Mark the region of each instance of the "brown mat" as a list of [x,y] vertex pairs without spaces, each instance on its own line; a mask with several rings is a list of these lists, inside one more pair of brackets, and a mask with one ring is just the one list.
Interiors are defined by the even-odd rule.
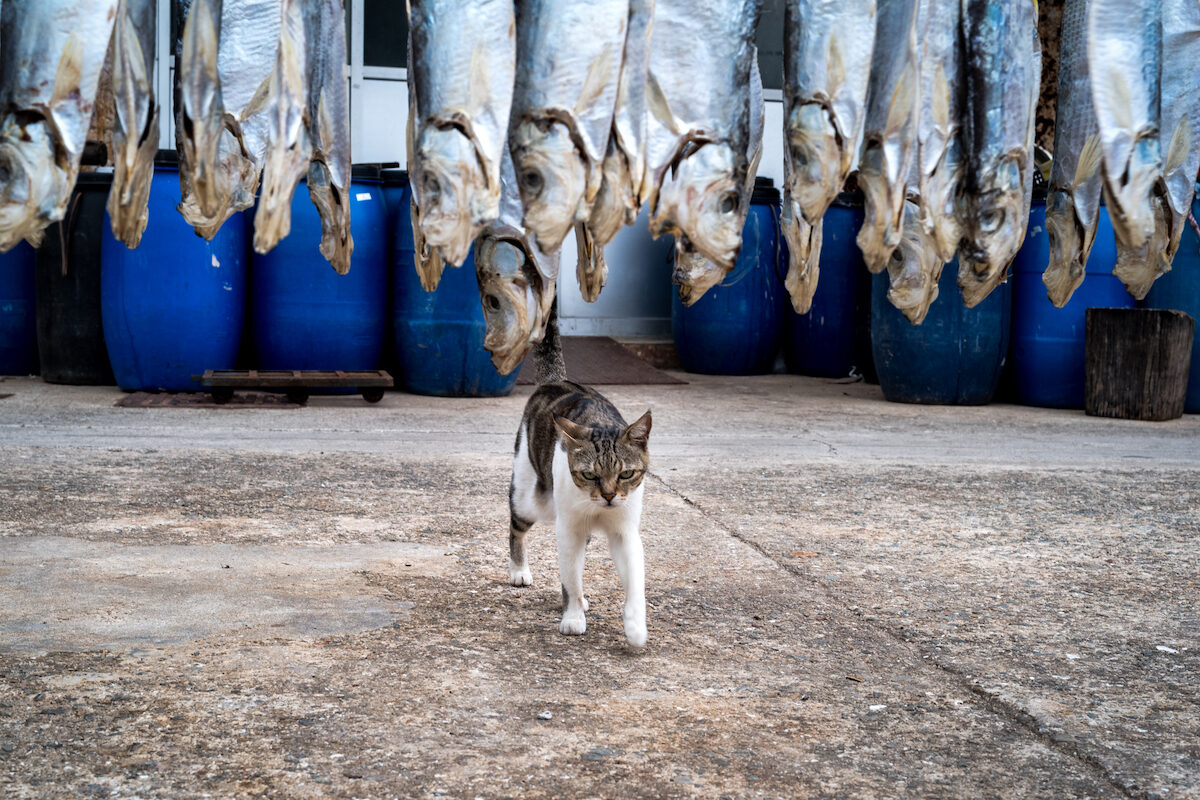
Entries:
[[297,409],[303,406],[288,401],[286,395],[281,394],[257,392],[236,392],[227,403],[219,404],[213,401],[211,394],[204,392],[194,392],[174,393],[166,392],[156,393],[139,391],[128,394],[116,401],[115,406],[129,408],[232,408],[241,409],[254,408]]
[[[562,341],[568,379],[584,385],[623,384],[627,385],[648,384],[684,384],[688,383],[655,368],[609,337],[563,337]],[[535,366],[532,358],[526,358],[516,382],[521,385],[531,385],[535,383]]]

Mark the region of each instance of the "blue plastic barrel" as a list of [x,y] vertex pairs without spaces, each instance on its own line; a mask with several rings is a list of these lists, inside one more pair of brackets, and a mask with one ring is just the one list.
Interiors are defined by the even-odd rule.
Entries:
[[232,369],[243,329],[246,283],[246,241],[244,224],[237,214],[224,224],[210,243],[198,236],[175,209],[181,199],[177,165],[156,162],[149,199],[149,219],[139,247],[131,250],[112,236],[107,214],[103,226],[101,250],[101,311],[105,341],[117,384],[124,390],[197,391],[201,386],[190,378],[209,369]]
[[[1156,280],[1143,303],[1145,308],[1175,309],[1189,314],[1200,322],[1200,239],[1190,224],[1185,223],[1180,243],[1171,271]],[[1198,324],[1193,343],[1190,370],[1185,405],[1185,413],[1200,413],[1200,324]],[[1200,218],[1200,200],[1193,203],[1193,216]]]
[[38,372],[38,356],[36,322],[36,252],[27,242],[21,242],[0,257],[0,375],[28,375]]
[[784,358],[789,371],[800,374],[827,377],[844,377],[855,371],[861,374],[867,372],[870,358],[869,331],[870,276],[855,239],[864,217],[861,198],[844,195],[828,208],[823,219],[822,244],[819,261],[819,277],[810,312],[802,315],[796,314],[789,301],[785,306]]
[[463,397],[489,397],[509,395],[515,385],[520,367],[505,376],[498,374],[483,343],[486,329],[475,272],[473,252],[461,267],[446,266],[436,291],[428,293],[422,289],[415,268],[415,250],[410,215],[411,188],[405,183],[392,210],[391,225],[394,238],[392,334],[402,382],[407,389],[418,394]]
[[981,405],[991,401],[999,383],[1009,345],[1011,297],[1011,283],[1000,284],[976,307],[968,309],[963,303],[957,281],[959,267],[957,258],[944,266],[938,285],[939,293],[921,325],[914,325],[885,298],[891,281],[886,271],[872,277],[871,312],[871,339],[875,368],[885,399],[895,402],[953,405]]
[[1112,272],[1116,259],[1114,235],[1106,207],[1101,206],[1098,232],[1086,266],[1086,278],[1062,309],[1055,308],[1048,298],[1042,277],[1049,262],[1049,241],[1045,226],[1045,202],[1034,201],[1026,239],[1013,264],[1013,331],[1012,335],[1013,387],[1015,399],[1021,404],[1047,407],[1080,409],[1084,407],[1086,310],[1090,307],[1134,307],[1135,302]]
[[258,366],[262,369],[313,370],[378,370],[386,327],[388,281],[387,258],[387,214],[377,168],[355,166],[349,191],[353,248],[350,271],[339,276],[320,252],[321,222],[304,181],[299,182],[292,199],[290,233],[267,254],[253,254],[251,264],[251,321]]
[[672,326],[674,343],[684,370],[697,373],[735,375],[764,374],[772,371],[780,345],[787,294],[781,278],[781,270],[786,269],[786,258],[779,227],[779,193],[768,178],[758,178],[752,197],[752,203],[742,233],[742,245],[736,264],[720,284],[711,288],[691,306],[684,306],[676,293],[672,300]]

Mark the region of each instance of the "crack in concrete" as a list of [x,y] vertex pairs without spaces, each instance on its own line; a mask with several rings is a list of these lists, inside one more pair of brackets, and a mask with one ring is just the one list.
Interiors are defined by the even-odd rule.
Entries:
[[[961,689],[979,698],[983,707],[990,712],[1008,721],[1048,748],[1083,764],[1098,777],[1131,800],[1146,800],[1150,792],[1130,785],[1114,774],[1100,759],[1078,747],[1075,741],[1066,741],[1054,738],[1034,716],[1019,706],[1004,699],[976,683],[960,670],[939,660],[935,651],[928,651],[888,625],[875,623],[862,619],[863,623],[881,631],[898,642],[915,649],[927,663],[950,676]],[[734,539],[749,547],[791,575],[813,583],[812,576],[797,566],[780,559],[758,542],[742,534],[721,518],[675,488],[656,472],[648,472],[665,489],[701,514]],[[833,595],[823,586],[816,586],[827,598],[834,599]]]

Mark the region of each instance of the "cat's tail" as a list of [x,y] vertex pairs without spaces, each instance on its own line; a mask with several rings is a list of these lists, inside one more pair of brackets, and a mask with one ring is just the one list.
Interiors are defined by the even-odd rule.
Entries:
[[566,380],[566,370],[558,328],[557,298],[551,308],[542,340],[534,346],[532,351],[536,370],[536,380],[539,385],[547,383]]

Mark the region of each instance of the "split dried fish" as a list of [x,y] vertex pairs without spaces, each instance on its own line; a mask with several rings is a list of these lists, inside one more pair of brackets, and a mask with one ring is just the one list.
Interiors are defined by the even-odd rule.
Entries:
[[1162,175],[1160,140],[1160,88],[1162,45],[1162,0],[1092,0],[1089,9],[1087,39],[1088,68],[1103,154],[1105,195],[1117,240],[1128,248],[1139,248],[1155,233],[1153,195]]
[[808,313],[817,284],[823,216],[855,165],[864,123],[872,57],[875,41],[876,0],[790,0],[785,4],[784,105],[784,179],[781,227],[788,244],[789,266],[785,284],[797,313]]
[[1035,7],[1032,0],[963,0],[964,68],[967,101],[963,116],[966,165],[959,194],[959,210],[963,233],[959,249],[959,285],[965,305],[970,309],[983,300],[1006,276],[1007,268],[1023,243],[1028,223],[1034,166],[1033,149],[1035,111],[1040,81],[1040,49],[1036,35]]
[[604,247],[624,225],[633,225],[641,205],[640,193],[645,171],[646,105],[645,91],[653,21],[654,0],[630,0],[628,25],[612,123],[606,154],[601,166],[601,181],[587,220],[576,224],[577,262],[577,278],[583,298],[588,302],[596,301],[607,278],[607,265],[604,258]]
[[[700,251],[683,249],[677,246],[674,255],[673,283],[677,284],[679,297],[685,306],[691,306],[711,288],[720,283],[732,268],[715,263]],[[752,149],[747,153],[748,167],[745,174],[747,204],[752,198],[757,168],[761,157],[765,114],[763,99],[763,87],[756,57],[751,72],[751,89],[749,98],[750,126],[749,144]]]
[[221,140],[225,132],[225,110],[218,63],[223,0],[183,0],[177,7],[179,13],[185,14],[176,51],[175,92],[176,135],[182,198],[180,210],[192,225],[206,224],[220,213],[223,202],[222,182],[219,177],[218,162]]
[[892,251],[899,243],[903,225],[907,178],[917,154],[917,130],[919,83],[919,51],[917,41],[917,23],[918,9],[916,0],[878,0],[875,37],[858,182],[863,192],[865,217],[856,240],[868,269],[876,273],[885,269]]
[[920,76],[920,109],[918,123],[918,190],[921,222],[929,233],[938,258],[944,263],[955,257],[962,231],[958,216],[957,191],[962,169],[962,152],[960,132],[961,51],[959,39],[961,27],[961,0],[920,0],[919,29],[921,33]]
[[484,346],[492,355],[492,362],[500,373],[506,375],[519,366],[531,347],[542,339],[554,307],[560,253],[546,254],[537,245],[535,237],[523,227],[524,212],[512,159],[506,151],[502,158],[502,192],[500,215],[475,242],[475,265],[486,327]]
[[290,232],[291,201],[296,185],[307,173],[313,150],[307,118],[309,91],[307,59],[307,38],[316,25],[312,18],[319,9],[313,0],[283,0],[279,41],[264,103],[269,142],[263,162],[261,195],[255,218],[254,249],[260,253],[267,253]]
[[343,0],[320,0],[316,29],[307,36],[309,84],[308,107],[309,138],[313,149],[307,179],[310,198],[318,210],[322,227],[322,237],[319,249],[340,275],[349,272],[353,243],[350,227],[350,183],[352,170],[350,144],[349,98],[346,71],[347,60]]
[[749,207],[754,175],[748,154],[756,149],[751,143],[752,71],[756,56],[754,34],[761,8],[761,0],[718,0],[698,6],[685,0],[657,0],[647,83],[647,172],[643,195],[650,209],[650,231],[655,237],[665,233],[674,235],[677,254],[696,251],[726,271],[734,265],[741,245],[741,233]]
[[629,0],[599,0],[589,3],[563,3],[556,0],[522,0],[517,9],[517,72],[510,123],[510,145],[524,207],[524,222],[545,252],[556,252],[575,223],[587,220],[602,179],[601,165],[608,148],[629,17]]
[[477,235],[499,215],[501,156],[505,147],[515,78],[516,50],[514,8],[511,0],[411,0],[409,7],[410,108],[408,165],[413,182],[413,227],[418,249],[417,266],[423,287],[430,292],[436,288],[444,262],[459,266],[466,258]]
[[1046,225],[1049,241],[1049,263],[1043,275],[1049,298],[1056,307],[1063,307],[1083,280],[1098,226],[1102,183],[1101,165],[1102,157],[1098,125],[1093,105],[1087,53],[1087,17],[1090,0],[1067,0],[1064,4],[1060,50],[1054,150],[1046,209]]
[[116,17],[117,0],[39,0],[35,2],[7,1],[0,8],[0,114],[0,251],[6,251],[24,239],[36,246],[41,240],[44,228],[63,217],[78,173],[98,85]]
[[113,34],[112,51],[113,62],[112,89],[115,111],[108,133],[109,156],[114,166],[113,180],[107,203],[113,235],[131,248],[137,248],[148,221],[147,205],[158,141],[159,106],[154,89],[154,69],[156,46],[157,0],[120,0]]
[[1197,171],[1200,166],[1200,83],[1197,79],[1196,66],[1200,61],[1200,5],[1193,0],[1162,0],[1162,55],[1160,81],[1160,150],[1163,154],[1162,180],[1151,194],[1151,206],[1155,225],[1154,232],[1141,247],[1131,247],[1121,240],[1117,241],[1118,258],[1114,271],[1135,298],[1144,299],[1155,279],[1170,269],[1192,202]]

